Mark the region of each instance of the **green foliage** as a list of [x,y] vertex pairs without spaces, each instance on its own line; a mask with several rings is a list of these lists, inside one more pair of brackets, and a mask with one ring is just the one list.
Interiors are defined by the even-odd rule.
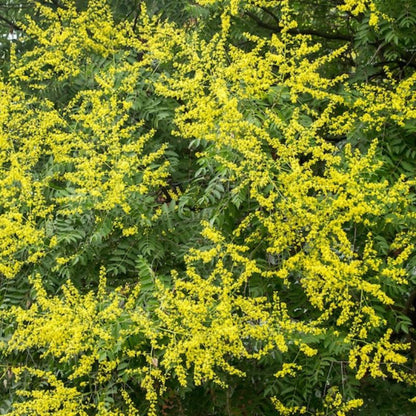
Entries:
[[1,40],[0,125],[0,414],[17,415],[280,415],[413,414],[416,352],[415,158],[416,78],[415,67],[416,7],[413,1],[350,0],[346,1],[173,1],[75,0],[20,2],[10,0],[0,6],[0,22],[21,28],[22,37],[12,43]]

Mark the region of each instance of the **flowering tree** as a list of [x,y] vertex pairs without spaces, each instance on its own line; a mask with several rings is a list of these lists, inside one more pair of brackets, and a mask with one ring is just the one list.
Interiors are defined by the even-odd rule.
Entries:
[[34,2],[33,11],[19,25],[25,35],[10,48],[10,59],[0,83],[0,299],[1,413],[9,415],[297,415],[345,415],[360,408],[367,414],[408,414],[414,410],[416,341],[413,327],[416,294],[414,178],[416,94],[413,45],[416,8],[410,1],[388,2],[365,0],[322,2],[287,0],[270,1],[206,0],[190,3],[155,2],[133,6],[128,2],[62,0],[58,2]]

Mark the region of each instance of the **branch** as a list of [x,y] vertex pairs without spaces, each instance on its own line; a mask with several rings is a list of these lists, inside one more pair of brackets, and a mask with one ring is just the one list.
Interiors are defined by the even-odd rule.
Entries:
[[17,30],[22,31],[23,29],[19,26],[10,20],[6,18],[5,17],[0,15],[0,21],[2,21],[8,24],[13,30]]
[[[293,29],[289,29],[287,32],[294,35],[298,34],[315,36],[331,40],[343,40],[348,42],[352,42],[354,38],[352,36],[339,33],[327,33],[311,29],[300,29],[297,28]],[[269,24],[263,21],[259,18],[252,12],[246,11],[246,15],[256,22],[259,26],[277,33],[281,32],[282,28],[281,27]],[[265,10],[269,14],[276,20],[278,18],[270,12]]]
[[413,62],[414,59],[415,58],[411,57],[407,60],[398,58],[400,59],[379,62],[372,65],[375,67],[383,66],[387,65],[396,64],[399,68],[403,69],[407,67],[408,66],[414,68],[416,68],[416,62]]
[[354,40],[353,36],[341,34],[342,33],[326,33],[309,29],[292,29],[288,31],[288,32],[292,34],[299,34],[310,35],[328,39],[331,40],[343,40],[348,42],[352,42]]
[[247,11],[244,13],[257,23],[257,25],[266,29],[274,31],[281,31],[281,28],[278,27],[264,22],[253,13],[249,11]]
[[30,3],[12,4],[2,3],[0,4],[0,8],[5,9],[20,9],[32,7],[32,4]]
[[262,10],[266,13],[270,15],[276,22],[278,25],[280,22],[280,20],[277,15],[270,10],[265,7],[261,7]]
[[52,0],[48,1],[42,0],[38,0],[38,2],[45,6],[50,7],[55,10],[60,8],[66,10],[69,8],[66,5],[62,4],[57,0]]

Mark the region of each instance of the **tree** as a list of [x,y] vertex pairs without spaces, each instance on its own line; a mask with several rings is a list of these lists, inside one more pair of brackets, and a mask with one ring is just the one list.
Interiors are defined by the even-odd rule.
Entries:
[[362,414],[409,414],[414,411],[415,359],[415,258],[414,155],[415,81],[413,43],[416,12],[411,1],[392,3],[365,0],[318,2],[313,9],[310,1],[223,1],[201,0],[196,3],[149,2],[145,3],[63,0],[59,2],[34,2],[33,12],[19,24],[25,35],[11,46],[10,59],[1,82],[0,111],[0,271],[2,384],[0,410],[7,415],[159,415],[246,415],[293,414],[342,415],[362,410]]

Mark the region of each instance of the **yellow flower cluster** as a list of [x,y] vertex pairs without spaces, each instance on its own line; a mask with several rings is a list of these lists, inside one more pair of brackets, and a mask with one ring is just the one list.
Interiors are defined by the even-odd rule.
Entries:
[[[26,27],[28,35],[37,39],[40,46],[26,53],[23,59],[13,61],[9,83],[0,81],[0,155],[2,168],[0,175],[0,204],[3,210],[0,216],[0,273],[9,278],[15,277],[25,262],[35,263],[57,244],[56,237],[46,226],[59,216],[69,217],[91,211],[108,212],[119,208],[127,215],[135,205],[133,199],[165,184],[169,165],[168,161],[161,161],[166,149],[165,145],[149,151],[145,148],[152,139],[154,132],[144,130],[142,120],[132,123],[129,111],[132,105],[132,95],[146,62],[132,62],[124,59],[120,65],[115,61],[92,75],[92,86],[77,93],[64,109],[57,110],[47,99],[31,97],[17,83],[27,80],[33,88],[52,78],[56,81],[76,77],[87,55],[105,57],[118,52],[129,36],[112,22],[110,9],[99,1],[92,1],[85,12],[78,12],[72,2],[68,2],[68,7],[58,12],[39,4],[40,12],[50,24],[46,31],[33,21]],[[133,226],[127,226],[124,235],[133,235],[139,231]],[[48,164],[51,169],[44,169],[44,176],[37,175],[36,170]],[[70,259],[61,257],[56,266],[64,265]]]
[[381,17],[385,18],[386,16],[378,10],[376,5],[373,0],[344,0],[343,4],[338,6],[340,10],[345,11],[351,12],[355,16],[363,13],[370,12],[370,17],[369,22],[370,26],[377,27],[379,22],[380,18]]
[[[155,337],[149,317],[146,312],[137,306],[138,286],[131,289],[125,288],[108,293],[106,288],[105,270],[102,268],[100,286],[97,294],[89,293],[83,296],[69,283],[63,287],[63,297],[48,297],[39,278],[33,281],[37,294],[36,303],[28,310],[16,308],[12,311],[17,324],[17,329],[7,347],[9,351],[23,351],[34,347],[43,349],[42,358],[51,358],[67,364],[70,371],[65,382],[48,372],[27,367],[17,367],[12,370],[16,376],[27,371],[30,375],[45,379],[53,389],[20,391],[19,395],[26,398],[25,402],[16,405],[11,415],[37,414],[42,415],[52,414],[65,415],[87,415],[87,409],[95,408],[106,415],[114,413],[107,412],[104,403],[97,402],[98,397],[89,400],[73,387],[66,387],[73,381],[78,381],[80,386],[92,383],[98,389],[108,383],[113,377],[120,363],[134,356],[135,350],[130,348],[128,338],[143,333],[148,340]],[[125,391],[123,396],[131,414],[137,411]],[[152,385],[150,382],[148,396],[154,394]],[[146,351],[138,351],[140,355],[146,355]],[[146,373],[146,365],[140,372]],[[129,323],[120,327],[122,321]],[[125,413],[115,412],[120,415]]]
[[51,387],[47,390],[20,391],[19,394],[28,400],[21,403],[15,403],[14,410],[8,415],[13,416],[24,416],[30,414],[35,414],[41,416],[45,416],[53,414],[59,416],[87,416],[86,408],[81,405],[82,397],[80,393],[74,387],[66,387],[62,381],[58,379],[52,372],[34,369],[29,367],[14,369],[14,374],[17,380],[22,377],[22,373],[28,372],[31,376],[36,377],[45,382]]
[[[223,4],[221,31],[208,39],[199,32],[149,18],[144,7],[138,23],[139,41],[113,22],[109,8],[101,0],[90,1],[87,11],[78,12],[73,1],[67,0],[59,18],[51,8],[39,6],[39,11],[50,24],[45,31],[32,20],[25,30],[42,45],[27,54],[21,62],[14,60],[10,81],[0,83],[0,207],[0,273],[11,279],[26,265],[36,262],[61,243],[48,225],[54,219],[92,212],[95,226],[113,212],[112,225],[124,238],[141,236],[141,223],[124,226],[125,217],[136,208],[137,198],[155,198],[153,191],[168,184],[169,163],[162,160],[168,145],[152,146],[156,131],[146,130],[144,121],[131,121],[132,93],[145,75],[155,94],[178,101],[172,134],[179,140],[196,139],[208,144],[196,157],[211,157],[224,171],[231,199],[246,191],[249,208],[226,232],[203,220],[200,240],[207,245],[188,249],[182,269],[171,271],[171,286],[163,284],[151,270],[153,289],[150,300],[141,297],[139,284],[107,291],[105,269],[101,268],[98,292],[80,293],[70,281],[63,286],[60,295],[49,296],[38,274],[32,281],[37,296],[30,308],[13,308],[8,316],[14,316],[16,331],[3,349],[8,354],[36,349],[42,362],[63,365],[62,377],[28,366],[12,370],[17,375],[24,372],[45,381],[49,388],[20,391],[24,401],[16,404],[9,416],[30,414],[85,415],[93,412],[104,415],[138,414],[137,407],[125,389],[128,380],[149,403],[149,416],[158,414],[157,403],[172,378],[182,387],[212,382],[226,389],[228,379],[247,376],[242,362],[258,362],[274,353],[282,359],[280,368],[273,376],[280,382],[308,371],[304,364],[318,356],[320,337],[337,335],[356,377],[386,377],[415,384],[403,371],[409,346],[391,341],[392,332],[380,310],[391,306],[396,301],[388,289],[393,284],[403,291],[407,283],[406,262],[414,251],[415,231],[406,228],[413,202],[409,194],[416,181],[403,178],[391,183],[377,180],[377,139],[364,154],[346,145],[342,150],[325,140],[324,131],[341,137],[359,119],[374,130],[381,130],[389,106],[395,111],[391,119],[400,125],[415,118],[415,76],[388,86],[356,86],[356,99],[348,101],[338,90],[352,88],[344,83],[345,76],[327,78],[321,75],[321,67],[339,58],[345,47],[325,55],[309,36],[290,34],[295,24],[288,1],[198,1],[202,5]],[[32,83],[33,88],[45,88],[45,81],[77,79],[86,55],[113,59],[91,76],[92,86],[76,93],[62,112],[46,100],[27,97],[16,81]],[[229,43],[234,18],[240,11],[273,3],[282,8],[282,33],[268,38],[245,34],[250,50]],[[348,400],[334,386],[323,399],[323,414],[344,415],[362,405],[362,399]],[[387,248],[396,255],[379,253],[373,233],[380,222],[398,226]],[[113,408],[96,393],[113,382],[120,390],[124,408]],[[368,11],[378,16],[372,0],[345,0],[340,9],[356,14]],[[306,414],[307,406],[288,406],[276,396],[272,401],[279,415]],[[144,55],[140,61],[114,59],[128,47]],[[290,305],[291,292],[301,293],[307,317]],[[158,221],[164,211],[160,208],[139,216],[144,224]],[[57,256],[50,273],[66,266],[75,256]],[[36,167],[51,160],[54,164],[45,177],[36,177]],[[251,291],[255,278],[266,288],[261,295]],[[154,65],[173,67],[152,78]],[[174,202],[181,201],[182,191],[172,197]],[[80,391],[90,383],[88,396]]]
[[[26,54],[23,67],[17,60],[11,63],[16,66],[13,75],[16,79],[30,81],[33,87],[37,83],[39,88],[45,88],[44,81],[50,79],[64,80],[79,75],[86,54],[94,54],[105,57],[116,53],[125,42],[124,39],[128,32],[124,26],[115,26],[110,8],[99,0],[89,1],[89,8],[81,13],[77,9],[74,1],[67,1],[65,6],[57,11],[39,2],[36,4],[39,14],[48,25],[46,30],[37,23],[34,19],[30,18],[24,29],[27,35],[36,39],[42,47],[34,49]],[[49,68],[45,71],[45,66]]]
[[[406,351],[410,345],[389,342],[392,332],[390,328],[375,346],[374,344],[357,345],[350,350],[349,364],[352,369],[358,367],[356,378],[359,379],[363,378],[366,374],[370,374],[372,378],[380,377],[384,377],[388,374],[398,381],[402,381],[407,378],[404,372],[397,369],[401,364],[407,363],[407,358],[399,351]],[[370,354],[374,355],[372,358]]]
[[318,415],[335,414],[338,416],[344,416],[350,411],[358,408],[363,405],[363,400],[359,399],[355,399],[344,402],[343,399],[342,394],[339,392],[337,387],[331,387],[328,391],[325,397],[325,402],[324,406],[326,412],[318,413]]
[[[346,148],[344,160],[335,155],[335,148],[320,138],[318,133],[324,125],[334,129],[332,113],[337,104],[344,102],[343,97],[325,92],[344,78],[326,80],[319,73],[320,66],[337,57],[341,50],[312,62],[305,58],[316,50],[317,46],[309,47],[307,37],[293,37],[283,45],[276,36],[269,40],[246,36],[257,45],[248,54],[233,47],[227,52],[220,36],[214,36],[210,43],[200,40],[200,50],[193,42],[191,50],[177,31],[176,44],[182,48],[177,73],[161,81],[159,93],[182,98],[186,103],[177,115],[178,134],[182,137],[201,137],[214,142],[216,146],[228,147],[242,155],[242,166],[233,173],[241,180],[233,192],[237,192],[244,186],[249,186],[251,196],[263,208],[253,215],[267,230],[268,253],[277,257],[294,246],[300,249],[281,264],[275,276],[287,276],[299,271],[302,276],[300,282],[311,304],[323,313],[318,322],[322,323],[338,312],[337,325],[352,323],[350,337],[381,324],[372,308],[364,313],[356,309],[355,295],[376,300],[382,304],[391,304],[392,300],[382,291],[379,279],[380,264],[371,257],[359,258],[345,230],[349,224],[371,226],[372,220],[394,212],[397,201],[402,201],[405,213],[410,200],[403,199],[413,184],[400,181],[392,186],[386,182],[381,183],[361,180],[379,167],[374,161],[377,142],[374,142],[366,156]],[[305,114],[295,110],[288,121],[282,120],[276,112],[267,111],[268,119],[262,128],[244,116],[244,101],[256,91],[261,97],[279,81],[271,71],[272,66],[282,63],[279,89],[288,93],[291,100],[297,100],[299,94],[310,93],[317,99],[330,100],[322,114],[316,114],[312,109],[302,108],[311,121],[307,125],[302,121]],[[385,271],[384,275],[403,283],[401,263],[393,266],[395,271]],[[164,37],[172,34],[172,28],[148,40],[152,49],[161,44],[160,36]],[[267,129],[272,126],[280,128],[283,140],[271,136]],[[251,228],[251,222],[243,222],[235,233],[240,236],[244,227]],[[319,164],[326,165],[323,175],[317,176],[314,171]],[[271,146],[278,157],[273,159],[265,149],[265,145]],[[207,262],[216,255],[215,250],[211,253],[200,253]],[[309,154],[309,160],[300,165],[299,154]],[[373,97],[371,91],[364,91],[368,104]],[[404,260],[410,253],[413,246],[409,245],[403,256]],[[267,47],[271,51],[264,55],[258,52]],[[193,79],[186,76],[193,70],[196,75]],[[371,233],[366,244],[371,244]],[[274,273],[266,272],[266,276],[271,277]],[[215,65],[215,74],[210,70]]]
[[[248,52],[228,45],[222,40],[228,36],[229,25],[223,26],[223,32],[214,36],[208,41],[193,36],[192,47],[186,43],[186,33],[167,25],[147,38],[149,50],[157,49],[164,41],[174,42],[179,51],[174,59],[175,73],[162,77],[157,87],[160,94],[181,99],[184,104],[178,110],[176,119],[177,135],[186,138],[203,138],[219,149],[227,149],[241,155],[239,165],[226,162],[232,172],[231,181],[239,184],[231,191],[236,194],[248,186],[250,198],[258,203],[259,209],[245,218],[234,232],[235,238],[245,236],[245,247],[262,238],[266,242],[268,255],[277,260],[276,270],[263,270],[254,264],[249,267],[267,279],[282,279],[287,286],[300,284],[310,304],[320,315],[307,326],[310,331],[332,323],[344,331],[346,344],[357,338],[366,340],[387,322],[378,315],[377,307],[395,302],[385,292],[385,285],[390,281],[406,285],[404,263],[414,249],[409,238],[399,234],[391,247],[406,247],[399,256],[384,263],[372,247],[373,237],[368,229],[375,226],[379,218],[392,217],[399,221],[405,221],[412,201],[407,196],[414,182],[401,180],[394,184],[370,179],[381,165],[376,160],[377,139],[373,143],[366,155],[347,147],[341,156],[335,147],[319,136],[324,128],[336,135],[344,135],[358,118],[377,130],[385,123],[384,112],[393,101],[399,123],[413,118],[413,79],[404,80],[393,92],[383,86],[357,87],[362,96],[352,105],[340,94],[335,94],[333,87],[344,83],[345,76],[329,79],[322,77],[318,68],[344,54],[345,47],[315,60],[308,58],[319,49],[319,45],[311,45],[307,36],[285,34],[284,42],[277,36],[265,39],[246,34],[246,38],[255,46]],[[172,362],[182,365],[184,375],[188,362],[197,361],[197,380],[214,377],[212,366],[204,367],[198,355],[204,352],[205,362],[218,360],[217,367],[223,365],[209,346],[210,342],[222,345],[222,349],[238,356],[246,354],[238,343],[231,346],[221,344],[223,337],[207,338],[210,333],[201,323],[214,316],[211,296],[224,303],[218,312],[231,311],[237,300],[230,301],[226,286],[231,279],[235,291],[242,282],[237,278],[232,279],[225,266],[219,244],[224,244],[218,233],[208,228],[203,232],[216,246],[208,251],[192,250],[186,261],[217,262],[209,277],[203,278],[193,266],[186,271],[191,282],[179,280],[175,283],[177,296],[182,296],[181,302],[167,292],[165,301],[179,309],[170,315],[169,326],[173,325],[178,314],[184,317],[189,332],[197,336],[197,342],[179,344],[186,358],[172,352]],[[286,96],[289,103],[303,103],[306,95],[323,102],[323,111],[318,112],[306,104],[300,105],[287,117],[273,109],[259,110],[253,118],[248,117],[248,108],[254,108],[255,99],[271,96],[277,104]],[[372,24],[376,25],[377,9],[372,1],[346,1],[340,9],[356,14],[371,10]],[[230,315],[221,315],[221,322],[227,325],[228,343],[241,337]],[[341,404],[338,392],[333,404],[343,414],[359,406],[360,400]],[[361,255],[351,237],[351,228],[364,234],[365,246]],[[395,345],[390,343],[387,348],[395,364],[403,364],[402,358],[394,355]],[[285,319],[279,324],[282,328],[293,329],[297,326]],[[339,116],[334,115],[341,104],[352,109]],[[216,321],[212,321],[212,329],[219,334],[226,333]],[[282,351],[287,349],[284,336],[277,347]],[[307,355],[313,355],[313,349],[306,345],[302,348]],[[254,315],[260,314],[259,305],[251,305]],[[236,326],[253,335],[253,330],[240,324]],[[175,332],[181,333],[183,320],[175,326]],[[377,367],[378,358],[369,359],[372,366]],[[262,225],[263,232],[253,228],[255,223]],[[270,318],[267,314],[262,317],[272,327]],[[371,349],[380,344],[370,342]],[[240,276],[251,276],[242,270]],[[234,258],[227,246],[228,257]]]

